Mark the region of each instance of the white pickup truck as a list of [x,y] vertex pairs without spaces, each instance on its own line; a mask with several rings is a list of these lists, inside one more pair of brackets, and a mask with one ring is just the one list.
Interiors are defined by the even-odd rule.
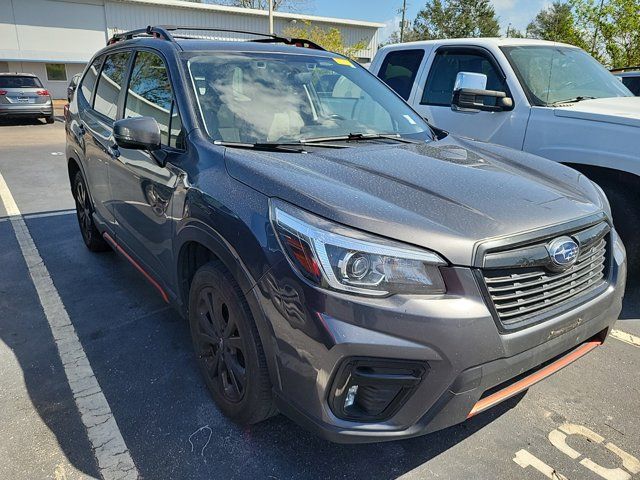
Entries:
[[640,98],[635,96],[614,76],[583,50],[566,44],[526,39],[473,38],[416,42],[386,46],[379,50],[369,69],[383,80],[434,126],[451,133],[518,149],[569,165],[596,181],[605,190],[612,206],[614,220],[626,245],[632,267],[637,270],[640,263]]

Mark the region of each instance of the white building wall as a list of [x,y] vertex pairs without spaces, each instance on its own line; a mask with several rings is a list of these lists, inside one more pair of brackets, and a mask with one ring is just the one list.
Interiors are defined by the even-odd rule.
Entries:
[[5,60],[27,61],[74,62],[86,63],[95,51],[104,46],[107,38],[105,21],[104,8],[101,2],[96,0],[84,0],[83,2],[55,0],[0,0],[0,59]]
[[[169,24],[221,28],[252,31],[264,33],[268,31],[268,12],[166,0],[0,0],[0,61],[4,70],[8,64],[9,71],[20,71],[36,74],[55,98],[66,98],[66,85],[73,75],[81,71],[96,51],[104,47],[109,37],[115,32],[143,28],[149,25]],[[310,19],[312,24],[325,28],[335,27],[340,30],[347,45],[366,40],[368,47],[357,53],[357,57],[369,59],[376,53],[378,41],[378,24],[353,21],[275,12],[274,17],[274,26],[276,33],[280,33],[295,20],[297,26]],[[46,73],[46,63],[62,63],[66,65],[67,81],[48,81]],[[225,39],[242,38],[238,34],[218,33],[215,38]]]
[[[157,5],[147,0],[128,1],[105,0],[107,30],[110,34],[144,27],[148,25],[176,25],[221,28],[268,33],[268,16],[266,12],[242,13],[242,9],[232,8],[213,10],[207,5],[173,2],[168,6]],[[378,42],[378,27],[362,26],[355,22],[351,24],[343,24],[327,21],[311,21],[311,24],[327,29],[332,27],[339,28],[346,44],[350,46],[364,40],[368,46],[357,54],[358,57],[371,59],[377,50]],[[274,31],[281,34],[294,20],[297,27],[303,25],[304,16],[292,14],[276,12],[274,19]],[[241,35],[222,32],[207,36],[208,38],[229,39],[242,39]]]

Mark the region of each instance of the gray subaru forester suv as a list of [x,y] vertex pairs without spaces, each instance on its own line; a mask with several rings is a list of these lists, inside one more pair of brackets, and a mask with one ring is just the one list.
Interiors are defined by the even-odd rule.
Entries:
[[256,423],[279,411],[335,442],[371,442],[419,435],[459,423],[524,390],[600,345],[620,312],[626,274],[625,251],[614,228],[605,194],[583,175],[560,164],[503,147],[455,137],[430,126],[378,78],[344,56],[325,51],[307,40],[265,36],[230,42],[189,38],[190,28],[150,27],[117,35],[92,59],[71,99],[66,120],[68,171],[83,240],[91,251],[114,250],[123,255],[189,323],[198,364],[219,410],[240,423]]

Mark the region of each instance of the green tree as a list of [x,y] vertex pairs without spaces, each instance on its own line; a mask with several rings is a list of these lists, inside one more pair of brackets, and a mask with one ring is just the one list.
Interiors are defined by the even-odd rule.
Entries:
[[340,30],[334,27],[328,28],[323,28],[313,24],[309,21],[305,21],[300,25],[290,26],[284,29],[282,34],[288,37],[307,39],[317,44],[330,51],[342,54],[355,59],[358,51],[365,49],[367,46],[367,41],[363,40],[351,45],[345,45],[342,35]]
[[[268,0],[220,0],[208,1],[206,0],[202,3],[215,3],[225,5],[264,10],[268,9],[269,5]],[[288,10],[298,10],[307,0],[273,0],[273,10],[280,10],[284,9]]]
[[411,39],[427,40],[431,39],[477,37],[490,37],[499,36],[500,31],[499,22],[494,9],[489,0],[428,0],[425,6],[417,15],[410,32],[406,32]]
[[603,63],[613,68],[640,65],[640,0],[571,0],[572,5],[574,6],[579,27],[587,33],[588,50]]
[[587,44],[583,33],[576,26],[574,14],[571,5],[560,1],[555,1],[552,5],[547,8],[540,11],[532,22],[527,26],[527,37],[531,38],[562,42],[578,46],[582,48],[586,48]]

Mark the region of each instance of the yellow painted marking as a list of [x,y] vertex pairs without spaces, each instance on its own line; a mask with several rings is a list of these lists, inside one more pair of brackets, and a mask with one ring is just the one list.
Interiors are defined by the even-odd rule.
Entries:
[[613,338],[628,344],[638,347],[640,347],[640,337],[638,337],[620,330],[612,330],[610,334]]

